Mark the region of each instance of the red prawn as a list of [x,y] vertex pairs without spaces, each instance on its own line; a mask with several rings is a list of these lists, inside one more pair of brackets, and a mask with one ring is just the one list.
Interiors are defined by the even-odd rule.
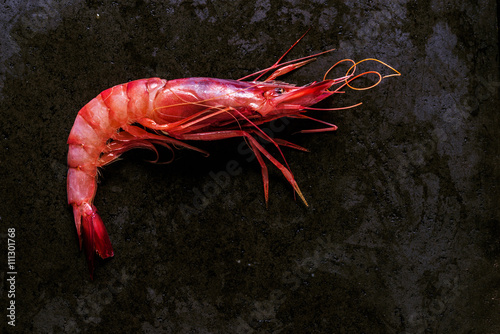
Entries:
[[[81,249],[83,243],[91,278],[93,277],[95,252],[104,259],[114,255],[109,236],[93,202],[96,193],[98,169],[114,161],[123,153],[134,148],[146,148],[156,151],[155,144],[165,146],[171,149],[171,145],[188,148],[208,155],[208,153],[184,142],[188,140],[217,140],[242,136],[253,151],[261,167],[266,205],[268,201],[269,179],[264,157],[271,161],[282,173],[305,204],[307,203],[286,163],[282,164],[257,141],[254,135],[275,144],[284,161],[280,145],[302,150],[306,149],[282,139],[272,139],[257,126],[282,117],[310,119],[323,123],[327,128],[299,131],[305,133],[332,131],[338,129],[334,124],[314,119],[303,114],[306,110],[319,110],[311,106],[340,91],[345,86],[355,89],[368,89],[378,84],[385,77],[400,75],[398,71],[376,59],[367,59],[357,62],[347,59],[338,62],[327,71],[323,80],[300,87],[273,80],[312,61],[315,57],[334,50],[329,50],[302,58],[282,63],[281,59],[305,36],[302,36],[273,66],[237,80],[198,77],[169,80],[157,78],[142,79],[118,85],[103,91],[80,110],[69,135],[67,190],[69,204],[73,209],[75,223]],[[354,76],[356,65],[367,60],[376,60],[396,72],[383,77],[379,72],[369,71]],[[350,85],[350,81],[369,73],[377,74],[380,79],[374,85],[364,88],[355,88]],[[325,79],[333,67],[345,60],[353,64],[345,76],[335,79]],[[358,105],[320,110],[337,110],[350,108]],[[260,77],[274,70],[267,79],[259,81]],[[251,81],[241,81],[253,76],[257,77]],[[328,90],[338,84],[334,90]]]

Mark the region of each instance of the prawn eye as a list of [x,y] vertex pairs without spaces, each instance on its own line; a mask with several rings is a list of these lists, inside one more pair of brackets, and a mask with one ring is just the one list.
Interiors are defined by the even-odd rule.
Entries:
[[271,90],[264,92],[264,96],[267,98],[271,98],[271,99],[281,95],[284,93],[285,93],[285,89],[280,87],[278,87]]

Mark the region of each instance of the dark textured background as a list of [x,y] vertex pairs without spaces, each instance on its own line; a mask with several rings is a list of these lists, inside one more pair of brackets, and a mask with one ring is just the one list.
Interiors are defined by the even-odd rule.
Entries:
[[[16,227],[17,255],[17,330],[50,333],[108,332],[183,333],[500,333],[499,153],[499,71],[497,9],[494,1],[269,1],[61,1],[6,1],[0,5],[0,129],[0,187],[2,327],[6,328],[6,228]],[[311,154],[288,149],[284,152],[310,207],[294,200],[292,189],[276,169],[271,167],[269,208],[265,207],[259,167],[239,139],[195,144],[211,152],[209,159],[188,150],[177,151],[174,164],[152,165],[143,161],[153,157],[148,151],[129,152],[123,160],[104,169],[95,202],[108,229],[116,253],[113,260],[99,262],[94,281],[90,281],[83,254],[79,252],[72,213],[66,202],[66,141],[78,110],[104,89],[129,80],[155,76],[166,78],[197,76],[238,78],[272,64],[308,27],[312,29],[288,58],[304,56],[334,47],[338,49],[284,79],[301,85],[321,78],[327,68],[341,58],[379,58],[397,68],[404,76],[386,79],[380,86],[368,91],[352,91],[321,104],[327,108],[363,102],[363,106],[346,111],[316,112],[311,115],[339,125],[337,133],[291,135],[298,130],[318,126],[306,121],[291,121],[286,129],[273,134],[309,148]],[[226,171],[228,161],[237,164],[239,173],[218,187],[210,175]],[[198,193],[210,193],[202,203]]]

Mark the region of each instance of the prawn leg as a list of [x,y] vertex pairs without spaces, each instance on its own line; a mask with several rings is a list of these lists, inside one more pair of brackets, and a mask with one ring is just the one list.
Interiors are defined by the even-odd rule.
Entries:
[[[107,145],[107,149],[102,154],[99,160],[99,167],[109,164],[119,158],[121,154],[135,148],[141,148],[148,149],[156,153],[157,157],[156,159],[149,162],[156,163],[158,160],[158,152],[156,148],[153,144],[157,144],[165,147],[172,151],[171,145],[179,147],[184,147],[201,153],[208,157],[209,153],[205,151],[173,138],[148,132],[141,128],[134,126],[125,126],[123,131],[120,132],[115,135],[112,142]],[[171,162],[173,158],[169,161],[167,163]]]
[[[145,127],[153,130],[162,131],[167,134],[171,131],[178,131],[186,130],[191,132],[195,130],[195,125],[223,113],[226,113],[234,108],[227,107],[225,108],[208,108],[200,112],[175,123],[163,124],[159,124],[153,120],[149,118],[142,118],[136,121]],[[204,125],[200,125],[203,127]]]
[[258,142],[250,133],[242,130],[228,130],[226,131],[207,132],[205,133],[189,134],[178,136],[179,139],[192,140],[202,140],[207,141],[225,139],[237,137],[243,137],[248,139],[250,146],[256,155],[262,170],[266,203],[268,202],[268,190],[269,184],[267,168],[260,154],[261,153],[275,165],[282,173],[302,200],[306,206],[309,206],[303,195],[290,170],[288,169],[275,158],[263,147]]
[[311,59],[306,60],[293,64],[287,65],[283,67],[278,69],[274,72],[267,78],[263,81],[265,82],[275,80],[276,78],[284,75],[309,63],[313,61],[317,58],[313,58]]
[[337,126],[331,123],[320,120],[304,115],[295,115],[289,117],[294,118],[299,118],[312,120],[326,125],[329,127],[317,129],[309,129],[301,130],[295,133],[313,133],[326,132],[335,131],[339,128]]
[[[294,149],[306,152],[310,152],[309,151],[308,149],[301,146],[293,143],[286,140],[277,138],[274,138],[272,139],[277,145],[282,146],[289,147]],[[262,134],[261,132],[255,131],[256,134],[263,139],[269,141],[270,138],[267,137]]]
[[203,150],[176,139],[162,135],[158,135],[153,133],[148,132],[140,127],[134,126],[128,126],[124,128],[125,132],[133,136],[135,140],[139,139],[144,140],[154,141],[160,143],[171,144],[178,147],[182,147],[199,152],[208,157],[209,153]]

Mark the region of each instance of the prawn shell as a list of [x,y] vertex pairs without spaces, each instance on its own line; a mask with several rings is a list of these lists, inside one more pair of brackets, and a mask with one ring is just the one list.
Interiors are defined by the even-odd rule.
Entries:
[[128,106],[127,116],[128,120],[135,120],[139,118],[144,117],[144,111],[147,110],[149,93],[148,94],[147,86],[145,80],[136,80],[138,81],[133,81],[127,84],[127,95],[129,99]]
[[67,160],[68,166],[76,168],[77,167],[83,169],[88,169],[90,170],[96,168],[93,165],[86,167],[89,163],[89,161],[95,160],[95,156],[87,151],[83,145],[74,145],[74,147],[68,151],[68,155]]
[[83,117],[85,120],[95,131],[98,134],[102,137],[107,137],[110,128],[109,109],[103,101],[101,95],[99,95],[93,99],[86,105],[80,110],[79,115]]
[[79,113],[76,118],[67,143],[70,145],[80,145],[85,148],[88,152],[90,154],[94,153],[94,149],[99,149],[102,144],[103,139],[101,137],[96,131]]
[[68,170],[67,181],[67,187],[68,203],[70,204],[74,203],[78,205],[82,202],[83,199],[93,198],[95,196],[96,188],[96,175],[97,171],[94,167],[95,174],[89,173],[88,171],[75,168],[71,168]]
[[109,126],[112,129],[116,129],[127,123],[128,118],[127,115],[127,108],[129,101],[127,93],[127,84],[122,84],[110,88],[100,93],[103,102],[107,107],[108,110]]
[[152,78],[148,79],[143,79],[130,82],[127,85],[127,95],[129,99],[128,106],[128,120],[136,120],[145,117],[151,118],[153,113],[153,106],[157,93],[165,84],[165,80],[158,78]]

